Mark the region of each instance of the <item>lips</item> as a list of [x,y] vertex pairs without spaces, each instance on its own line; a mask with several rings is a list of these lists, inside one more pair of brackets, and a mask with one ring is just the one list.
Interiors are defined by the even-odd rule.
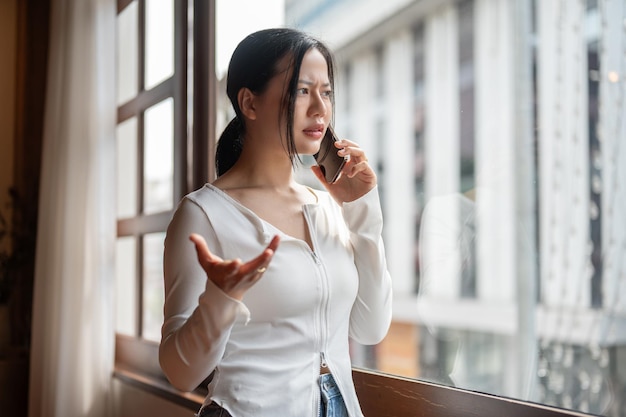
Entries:
[[303,129],[304,133],[308,136],[318,139],[322,137],[325,128],[325,124],[316,124]]

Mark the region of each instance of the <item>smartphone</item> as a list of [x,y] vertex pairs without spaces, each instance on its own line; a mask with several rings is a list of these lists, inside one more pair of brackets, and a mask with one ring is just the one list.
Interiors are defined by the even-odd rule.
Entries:
[[324,137],[321,143],[319,152],[314,155],[315,160],[320,167],[326,179],[327,183],[333,183],[337,180],[346,161],[346,157],[342,157],[337,154],[338,149],[333,144],[338,140],[331,126],[329,124]]

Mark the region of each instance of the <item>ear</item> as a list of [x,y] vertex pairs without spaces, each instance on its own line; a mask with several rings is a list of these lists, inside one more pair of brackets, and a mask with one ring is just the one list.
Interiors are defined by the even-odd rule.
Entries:
[[238,103],[240,108],[242,112],[245,117],[251,120],[256,120],[256,97],[254,93],[250,89],[246,88],[241,88],[238,93]]

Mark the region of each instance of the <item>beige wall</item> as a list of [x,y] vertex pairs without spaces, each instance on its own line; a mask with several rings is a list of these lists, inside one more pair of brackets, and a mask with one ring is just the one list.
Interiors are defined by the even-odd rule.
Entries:
[[13,153],[14,145],[16,80],[15,76],[16,66],[17,24],[17,0],[0,0],[0,204],[3,205],[6,200],[6,194],[5,190],[8,186],[13,184]]

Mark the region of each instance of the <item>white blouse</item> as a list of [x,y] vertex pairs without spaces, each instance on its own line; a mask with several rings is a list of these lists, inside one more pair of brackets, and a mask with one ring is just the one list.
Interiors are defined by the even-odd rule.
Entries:
[[[320,398],[318,379],[322,361],[326,362],[338,385],[351,417],[362,415],[352,380],[348,338],[362,344],[377,344],[385,337],[391,320],[391,281],[387,269],[382,238],[382,214],[376,188],[357,200],[339,206],[328,193],[314,190],[318,203],[304,205],[303,210],[312,238],[313,252],[306,242],[286,235],[216,187],[209,184],[183,198],[167,230],[164,257],[165,301],[160,358],[161,367],[172,384],[183,391],[191,391],[214,371],[205,404],[215,401],[236,417],[250,416],[317,417]],[[189,239],[190,233],[198,233],[205,238],[211,251],[224,259],[239,258],[246,261],[260,254],[275,234],[280,235],[281,241],[267,270],[259,281],[247,292],[241,302],[230,297],[213,284],[199,265],[193,244]]]

